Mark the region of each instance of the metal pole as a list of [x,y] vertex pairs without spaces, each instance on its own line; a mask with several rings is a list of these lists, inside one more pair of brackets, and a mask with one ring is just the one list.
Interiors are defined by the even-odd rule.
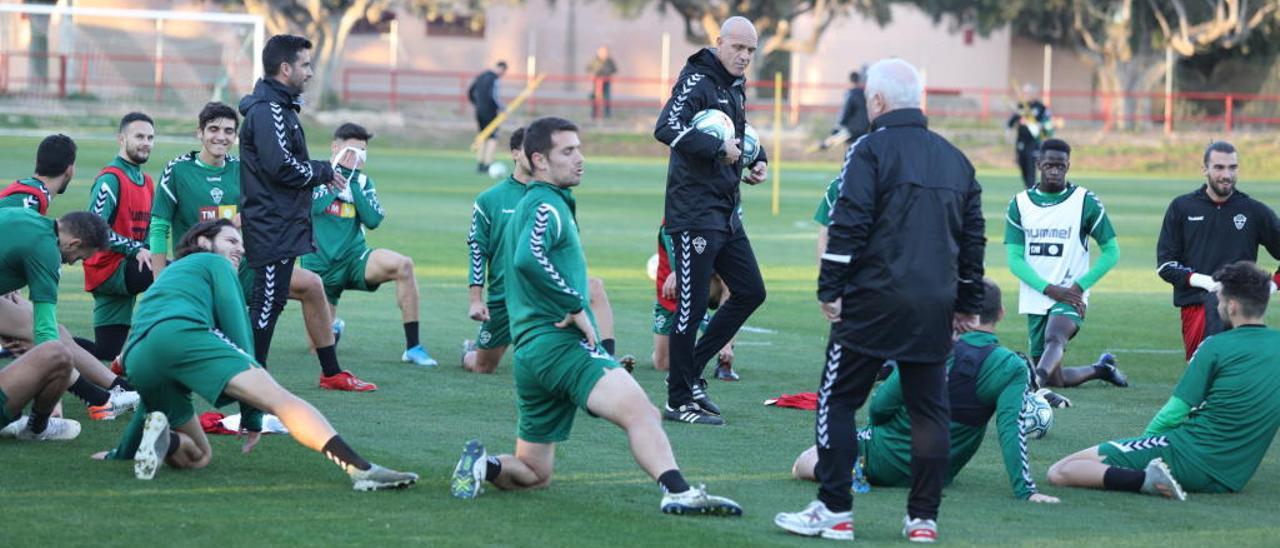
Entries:
[[1042,81],[1043,97],[1043,101],[1046,107],[1051,106],[1052,67],[1053,48],[1051,44],[1045,44],[1044,49],[1043,74]]
[[670,60],[670,52],[671,40],[670,33],[664,32],[662,35],[661,45],[660,74],[659,105],[665,105],[669,91],[671,88],[669,84]]
[[156,19],[155,24],[156,33],[155,50],[154,91],[154,101],[159,104],[162,100],[162,89],[164,74],[164,62],[163,58],[164,46],[163,36],[164,28],[164,19]]
[[398,67],[399,33],[399,21],[395,19],[390,20],[389,47],[389,62],[390,68],[394,70]]
[[265,23],[263,19],[259,18],[254,24],[254,31],[253,46],[254,50],[253,77],[255,81],[263,78],[264,74],[264,69],[262,65],[262,55],[266,40]]

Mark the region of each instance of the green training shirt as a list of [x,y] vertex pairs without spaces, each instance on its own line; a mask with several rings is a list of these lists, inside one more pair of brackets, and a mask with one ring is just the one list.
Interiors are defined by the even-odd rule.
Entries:
[[[39,201],[33,196],[22,194],[14,194],[0,199],[0,208],[9,208],[14,207],[19,208],[30,209],[38,212],[39,206]],[[52,201],[52,195],[41,180],[31,177],[17,180],[18,184],[30,187],[42,193]]]
[[60,277],[61,255],[56,230],[56,222],[40,215],[37,210],[14,207],[0,208],[0,226],[4,227],[5,237],[0,243],[0,296],[27,286],[29,299],[33,304],[33,340],[36,345],[58,338],[56,307]]
[[505,295],[505,276],[510,253],[505,236],[516,205],[525,195],[528,187],[511,176],[479,194],[473,205],[471,223],[468,239],[470,258],[469,286],[485,286],[487,269],[487,302],[491,304],[503,302]]
[[828,226],[830,223],[830,213],[839,197],[840,191],[841,178],[837,177],[828,184],[825,195],[819,203],[813,218],[815,222],[823,226]]
[[559,188],[547,182],[535,181],[529,183],[526,195],[514,208],[510,229],[505,237],[512,261],[507,265],[506,274],[512,283],[506,287],[506,300],[513,342],[518,348],[540,333],[559,330],[553,324],[562,320],[567,314],[585,310],[594,329],[595,320],[589,308],[587,266],[574,216],[576,204],[570,190]]
[[1280,331],[1257,325],[1247,325],[1217,334],[1205,340],[1193,356],[1172,395],[1193,407],[1185,423],[1165,433],[1177,458],[1174,464],[1190,466],[1218,481],[1233,491],[1240,491],[1252,477],[1267,451],[1280,425]]
[[200,222],[221,219],[232,219],[237,215],[240,192],[239,176],[240,168],[239,159],[227,154],[223,166],[213,166],[200,161],[198,151],[192,151],[177,157],[166,165],[154,194],[151,217],[150,249],[156,252],[171,250],[170,235],[174,246],[191,227]]
[[303,268],[317,272],[325,272],[334,266],[361,256],[367,248],[363,228],[376,229],[386,216],[379,201],[373,180],[359,170],[353,171],[338,165],[337,169],[349,181],[352,200],[348,202],[342,199],[324,184],[313,189],[312,219],[316,251],[301,258]]
[[[1087,247],[1087,237],[1093,237],[1101,246],[1115,237],[1115,231],[1103,206],[1094,193],[1068,182],[1065,190],[1057,194],[1046,194],[1034,188],[1027,191],[1028,197],[1033,204],[1043,207],[1047,207],[1059,204],[1067,200],[1076,191],[1087,192],[1082,209],[1081,227],[1087,227],[1079,235],[1082,244]],[[1008,205],[1005,228],[1005,244],[1025,245],[1025,235],[1021,227],[1021,216],[1015,196]]]
[[[1024,360],[1011,350],[999,345],[983,362],[976,383],[976,396],[980,403],[994,407],[997,431],[1007,475],[1015,497],[1025,499],[1038,492],[1030,472],[1026,441],[1020,429],[1020,416],[1023,399],[1029,383],[1029,371]],[[911,427],[909,415],[904,402],[899,373],[897,368],[873,395],[869,409],[872,433],[867,451],[879,466],[890,466],[904,477],[911,477]],[[956,476],[979,449],[986,432],[986,425],[975,427],[952,421],[950,425],[951,447],[948,483]],[[972,346],[981,347],[1000,344],[993,333],[972,331],[961,335],[960,340]],[[950,358],[946,366],[950,369],[953,363]]]
[[[110,228],[113,224],[119,204],[120,186],[126,182],[118,181],[116,175],[104,173],[95,180],[90,192],[88,210],[104,219]],[[145,242],[133,240],[109,229],[108,245],[106,249],[133,257],[138,250],[145,247]],[[128,183],[141,187],[146,183],[141,167],[117,156],[108,165],[121,169],[130,179]]]
[[244,298],[236,271],[229,260],[217,254],[204,252],[192,254],[176,261],[164,269],[147,291],[141,295],[135,308],[129,346],[145,335],[152,327],[162,322],[181,320],[219,331],[234,344],[252,356],[254,346]]

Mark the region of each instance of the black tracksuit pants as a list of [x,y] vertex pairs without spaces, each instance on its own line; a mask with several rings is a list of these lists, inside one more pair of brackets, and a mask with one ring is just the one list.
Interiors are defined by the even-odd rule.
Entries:
[[[677,276],[677,304],[669,341],[668,405],[674,409],[692,402],[693,387],[702,376],[706,364],[730,341],[754,310],[764,302],[766,296],[764,284],[749,240],[743,231],[731,232],[714,230],[684,230],[670,232],[674,256],[671,274]],[[730,291],[730,297],[716,312],[702,337],[697,338],[699,324],[707,309],[712,272],[718,274]]]
[[[833,327],[819,388],[815,432],[818,457],[815,474],[820,486],[818,497],[833,513],[852,510],[852,470],[858,454],[856,434],[855,413],[865,402],[885,359],[857,353],[842,346]],[[898,367],[904,399],[912,424],[911,470],[912,480],[907,509],[911,518],[936,519],[941,500],[941,492],[948,471],[950,446],[949,431],[950,414],[945,362],[899,362]]]
[[271,343],[278,318],[287,303],[292,273],[295,266],[296,258],[289,258],[281,260],[275,260],[254,269],[255,276],[249,304],[249,316],[254,339],[254,357],[259,364],[266,367]]
[[1025,189],[1029,189],[1035,186],[1037,181],[1037,171],[1038,145],[1034,142],[1018,142],[1016,146],[1016,162],[1020,170]]

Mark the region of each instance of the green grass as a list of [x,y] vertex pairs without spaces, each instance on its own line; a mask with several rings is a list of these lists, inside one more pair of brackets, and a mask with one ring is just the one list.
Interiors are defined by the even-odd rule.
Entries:
[[[581,413],[571,440],[560,446],[555,479],[547,490],[524,493],[489,492],[472,502],[450,499],[446,481],[464,441],[479,436],[493,452],[514,447],[515,414],[509,357],[492,377],[464,373],[456,366],[458,341],[474,335],[477,325],[466,318],[466,235],[472,198],[492,182],[472,173],[474,163],[462,155],[392,148],[385,133],[371,149],[371,167],[390,217],[370,238],[372,245],[390,247],[414,257],[423,293],[424,341],[443,363],[437,370],[420,370],[398,363],[402,340],[392,287],[373,294],[347,293],[340,311],[348,326],[338,352],[345,366],[381,386],[375,394],[335,394],[317,389],[318,366],[306,349],[298,305],[292,302],[283,316],[273,346],[271,371],[286,386],[321,409],[350,443],[372,461],[421,473],[421,484],[404,492],[356,494],[336,466],[285,438],[271,437],[246,457],[231,437],[215,437],[213,465],[198,471],[162,470],[152,483],[135,481],[128,463],[89,461],[88,454],[113,446],[125,422],[88,423],[77,441],[40,445],[0,441],[0,455],[10,471],[0,487],[6,511],[0,546],[174,544],[203,546],[280,545],[816,545],[817,541],[789,537],[771,525],[773,513],[798,509],[814,497],[816,487],[789,479],[791,460],[812,442],[812,413],[760,405],[768,397],[816,389],[827,330],[814,302],[815,256],[812,211],[835,169],[786,172],[780,216],[771,216],[768,186],[744,189],[746,219],[769,291],[769,300],[748,322],[773,333],[744,333],[737,354],[742,383],[712,382],[711,393],[726,412],[727,428],[670,425],[668,433],[686,476],[744,504],[742,519],[676,518],[658,514],[659,489],[634,464],[618,429]],[[1273,450],[1243,494],[1192,497],[1184,505],[1135,495],[1051,488],[1043,478],[1052,461],[1103,440],[1137,434],[1168,396],[1182,368],[1177,309],[1171,308],[1169,287],[1155,275],[1154,245],[1164,207],[1172,197],[1195,187],[1198,181],[1115,177],[1079,179],[1103,199],[1120,236],[1122,262],[1095,290],[1087,324],[1068,349],[1068,362],[1088,362],[1106,349],[1115,352],[1134,386],[1126,390],[1090,385],[1065,392],[1077,406],[1059,413],[1051,435],[1031,445],[1034,475],[1048,493],[1064,498],[1058,507],[1013,501],[992,431],[978,455],[947,491],[940,520],[945,541],[952,545],[1066,543],[1136,545],[1275,544],[1280,468]],[[593,274],[605,278],[617,318],[619,351],[642,357],[636,377],[658,404],[664,396],[662,376],[649,367],[652,284],[643,274],[662,209],[665,164],[651,159],[590,158],[584,185],[577,190],[579,219]],[[1016,285],[1004,265],[1003,218],[1007,201],[1018,187],[1013,176],[983,176],[989,243],[987,273],[1003,286],[1010,315],[998,331],[1006,345],[1025,350],[1025,321],[1016,315]],[[859,542],[896,542],[907,491],[882,487],[857,499]],[[74,186],[55,201],[54,214],[86,206],[90,176],[115,153],[111,142],[85,141]],[[74,332],[90,334],[91,298],[81,290],[81,270],[65,269],[60,317]],[[0,172],[13,179],[30,173],[35,140],[1,137]],[[1280,200],[1280,184],[1245,181],[1242,188],[1270,204]],[[155,174],[166,160],[196,145],[162,141],[150,166]],[[85,420],[83,407],[66,397],[68,416]]]

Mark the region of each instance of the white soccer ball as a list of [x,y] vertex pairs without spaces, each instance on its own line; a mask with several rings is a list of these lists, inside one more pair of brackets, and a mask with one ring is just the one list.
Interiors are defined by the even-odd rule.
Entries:
[[757,132],[753,126],[749,124],[745,126],[741,149],[743,162],[742,166],[749,167],[755,162],[759,155],[760,147],[759,137]]
[[725,112],[715,109],[708,109],[699,112],[693,117],[692,122],[694,128],[702,132],[713,136],[722,141],[731,138],[735,136],[735,128],[732,120]]
[[646,273],[649,279],[656,281],[659,262],[659,256],[656,252],[648,259],[646,267]]
[[496,179],[500,179],[505,177],[509,171],[504,162],[495,162],[488,166],[488,173],[491,178]]
[[1042,439],[1053,426],[1054,418],[1053,409],[1044,397],[1034,392],[1029,392],[1024,395],[1024,399],[1020,416],[1020,429],[1025,436],[1032,439]]

